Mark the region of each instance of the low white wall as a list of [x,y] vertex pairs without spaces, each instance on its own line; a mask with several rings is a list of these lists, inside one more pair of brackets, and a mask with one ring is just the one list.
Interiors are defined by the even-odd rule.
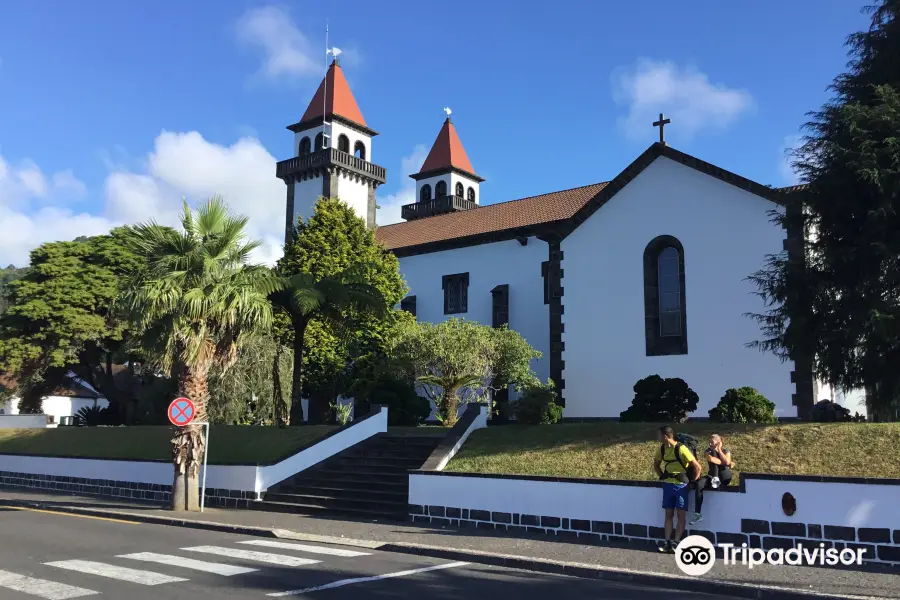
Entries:
[[463,433],[453,446],[442,458],[433,470],[442,471],[453,457],[458,453],[462,446],[469,436],[474,430],[487,427],[488,407],[487,403],[480,406],[479,414],[467,429]]
[[310,467],[344,450],[377,434],[387,431],[388,415],[388,408],[383,406],[379,412],[353,422],[352,426],[346,428],[326,438],[314,445],[274,465],[260,467],[257,474],[256,491],[261,492],[293,475]]
[[47,415],[42,414],[38,415],[29,414],[23,415],[7,415],[0,415],[0,429],[13,428],[47,428],[48,424],[47,419]]
[[[661,526],[662,519],[660,487],[550,481],[511,478],[473,477],[444,474],[411,474],[409,478],[409,503],[414,505],[452,507],[573,519]],[[900,485],[891,485],[755,479],[751,476],[745,483],[745,493],[708,491],[704,500],[702,529],[720,532],[740,532],[742,519],[854,527],[900,529]],[[784,515],[781,496],[789,492],[796,499],[796,512],[791,516]],[[690,507],[693,511],[693,489]]]

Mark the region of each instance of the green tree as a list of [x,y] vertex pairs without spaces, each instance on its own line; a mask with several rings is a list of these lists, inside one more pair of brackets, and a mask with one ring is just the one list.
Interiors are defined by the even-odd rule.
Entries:
[[[278,271],[285,276],[308,273],[313,281],[337,281],[368,286],[369,291],[377,291],[386,307],[396,306],[408,291],[399,271],[399,263],[396,257],[376,242],[374,234],[347,204],[337,199],[322,198],[317,203],[313,214],[308,220],[299,222],[278,266]],[[316,310],[305,327],[302,356],[297,356],[298,343],[293,339],[295,365],[302,364],[302,373],[294,372],[294,384],[292,388],[292,406],[299,410],[299,397],[310,398],[310,422],[318,422],[324,419],[334,398],[355,386],[356,378],[366,376],[360,369],[373,356],[384,354],[386,332],[399,320],[406,318],[407,314],[392,310],[373,310],[370,302],[351,302],[327,312]],[[292,325],[290,333],[295,339],[297,327]],[[303,421],[291,416],[291,422],[299,425]]]
[[20,279],[26,274],[28,268],[18,268],[11,264],[5,268],[0,270],[0,316],[7,310],[8,306],[7,296],[9,292],[9,284],[13,281]]
[[777,422],[774,412],[776,405],[761,394],[754,388],[745,385],[745,387],[728,389],[717,405],[709,411],[710,421],[730,423],[773,423]]
[[[195,402],[195,421],[206,421],[209,397],[208,378],[213,366],[227,368],[235,363],[240,348],[247,336],[271,326],[273,314],[267,296],[277,289],[277,280],[268,268],[249,263],[250,254],[260,243],[246,240],[244,229],[248,220],[245,216],[233,216],[219,197],[213,197],[193,214],[185,202],[181,220],[182,232],[165,229],[151,222],[130,227],[128,241],[147,266],[146,272],[132,282],[122,295],[121,306],[125,309],[151,363],[163,370],[177,375],[179,393]],[[178,429],[173,441],[173,459],[175,470],[172,498],[172,510],[196,510],[199,501],[198,474],[205,444],[200,426],[190,425]]]
[[31,267],[21,278],[9,284],[8,309],[0,318],[0,369],[16,375],[23,401],[31,409],[40,412],[40,398],[59,383],[67,370],[72,369],[106,396],[113,412],[121,419],[128,389],[122,390],[114,384],[113,364],[127,358],[127,325],[111,308],[128,277],[141,270],[142,264],[138,257],[125,246],[125,229],[118,228],[109,234],[65,242],[46,243],[31,252]]
[[688,414],[696,410],[700,398],[688,385],[685,381],[679,378],[663,378],[655,374],[638,381],[633,387],[635,394],[631,406],[620,414],[620,420],[628,422],[648,422],[681,423],[687,420]]
[[399,366],[411,371],[423,392],[437,407],[439,420],[447,427],[456,423],[459,404],[486,399],[493,388],[498,373],[511,374],[525,383],[537,380],[530,369],[530,361],[541,356],[517,332],[506,329],[497,329],[471,321],[453,318],[437,324],[413,322],[397,331],[392,352]]
[[851,59],[846,72],[837,76],[830,87],[835,96],[818,111],[811,113],[803,146],[794,153],[794,166],[807,186],[789,196],[789,208],[777,221],[791,230],[806,232],[805,261],[791,260],[786,252],[769,256],[765,267],[750,277],[769,306],[764,313],[753,315],[762,325],[763,337],[756,345],[783,358],[812,356],[817,377],[840,389],[867,389],[871,403],[870,410],[885,417],[900,396],[900,373],[895,366],[900,360],[900,144],[900,10],[900,0],[884,0],[866,9],[872,15],[870,29],[849,36],[847,43]]

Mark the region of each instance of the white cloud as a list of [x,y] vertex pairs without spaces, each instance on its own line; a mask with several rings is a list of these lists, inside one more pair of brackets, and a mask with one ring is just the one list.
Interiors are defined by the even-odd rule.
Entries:
[[798,135],[791,135],[784,138],[781,149],[781,159],[779,163],[779,172],[786,185],[797,185],[800,181],[799,173],[792,166],[793,159],[791,156],[791,152],[802,145],[802,136]]
[[650,138],[659,134],[651,125],[661,111],[672,120],[671,129],[678,137],[689,138],[702,129],[725,129],[742,114],[753,108],[753,99],[748,91],[711,83],[706,75],[693,66],[680,67],[672,62],[641,59],[634,66],[614,72],[612,78],[614,100],[628,109],[628,114],[618,120],[629,137],[640,139]]
[[262,64],[260,70],[260,75],[270,79],[276,79],[283,76],[300,77],[321,73],[323,66],[323,59],[318,58],[320,54],[312,50],[309,40],[296,26],[287,10],[279,6],[272,5],[249,10],[238,19],[235,29],[236,37],[241,44],[254,48],[262,54]]
[[46,177],[34,163],[24,161],[21,167],[12,167],[0,157],[0,264],[27,265],[29,251],[45,242],[101,234],[116,226],[152,220],[177,227],[183,197],[193,206],[215,194],[221,194],[232,211],[249,217],[247,235],[263,243],[254,256],[255,260],[271,264],[281,256],[284,232],[285,185],[275,177],[275,158],[254,138],[243,138],[228,147],[206,141],[199,132],[177,133],[163,131],[156,139],[152,150],[143,162],[144,168],[120,168],[110,173],[105,182],[105,204],[100,214],[75,213],[59,206],[65,197],[84,191],[84,185],[68,170]]
[[377,225],[386,225],[402,221],[400,214],[402,205],[416,202],[416,182],[408,177],[420,170],[428,153],[426,146],[419,144],[414,149],[412,153],[401,160],[401,185],[397,192],[377,199],[378,209],[376,219]]
[[29,160],[22,161],[18,166],[11,165],[0,155],[0,264],[6,265],[11,263],[22,267],[27,264],[30,250],[46,242],[60,240],[70,240],[81,235],[96,235],[109,230],[114,224],[106,217],[73,212],[65,208],[46,206],[50,202],[58,205],[73,197],[81,196],[86,192],[84,184],[69,170],[55,173],[48,178],[35,163]]
[[208,142],[199,132],[177,133],[163,131],[156,139],[154,149],[147,157],[146,172],[117,171],[109,175],[106,182],[106,213],[115,220],[128,223],[151,220],[170,225],[177,225],[183,196],[193,205],[215,194],[222,195],[232,211],[250,217],[246,233],[252,238],[260,240],[264,244],[254,256],[255,260],[271,263],[281,255],[284,236],[285,184],[275,177],[275,158],[254,138],[243,138],[228,147]]

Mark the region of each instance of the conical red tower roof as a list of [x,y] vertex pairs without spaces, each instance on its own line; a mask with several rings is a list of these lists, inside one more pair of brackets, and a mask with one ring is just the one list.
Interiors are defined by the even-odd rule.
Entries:
[[327,118],[337,115],[365,127],[366,123],[340,66],[334,61],[331,65],[301,119],[301,123],[324,116]]
[[449,117],[445,121],[429,153],[420,170],[419,174],[447,169],[457,169],[475,175],[474,169],[465,151],[452,122]]

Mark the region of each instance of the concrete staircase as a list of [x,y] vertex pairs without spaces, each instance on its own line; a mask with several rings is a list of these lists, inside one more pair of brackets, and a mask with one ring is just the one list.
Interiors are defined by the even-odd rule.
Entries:
[[351,518],[401,521],[408,519],[408,470],[420,468],[441,440],[443,435],[401,435],[388,432],[376,435],[270,488],[264,495],[263,500],[250,504],[255,509],[310,515],[341,516]]

